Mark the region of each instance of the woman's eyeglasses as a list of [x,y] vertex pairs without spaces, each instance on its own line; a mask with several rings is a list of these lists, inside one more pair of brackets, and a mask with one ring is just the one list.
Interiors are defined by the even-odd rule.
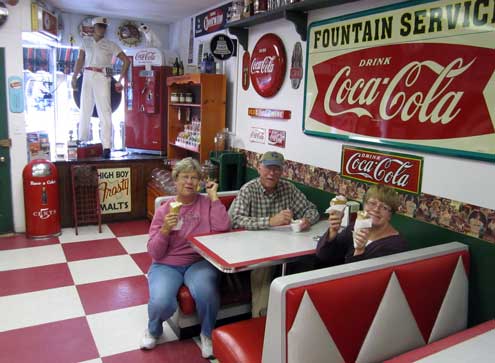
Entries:
[[369,199],[366,203],[366,206],[369,208],[373,209],[377,209],[382,212],[391,212],[392,210],[393,209],[389,206],[383,203],[373,199]]
[[199,177],[197,176],[183,175],[179,175],[178,178],[179,180],[184,182],[188,181],[193,182],[199,182]]

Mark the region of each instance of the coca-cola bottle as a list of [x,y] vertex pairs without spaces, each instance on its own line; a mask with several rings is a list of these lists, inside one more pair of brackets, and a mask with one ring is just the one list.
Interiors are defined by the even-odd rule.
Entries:
[[215,61],[213,55],[210,53],[208,57],[208,60],[207,73],[215,73],[216,67]]
[[200,64],[200,72],[203,73],[207,73],[208,53],[204,53],[203,56],[203,58]]

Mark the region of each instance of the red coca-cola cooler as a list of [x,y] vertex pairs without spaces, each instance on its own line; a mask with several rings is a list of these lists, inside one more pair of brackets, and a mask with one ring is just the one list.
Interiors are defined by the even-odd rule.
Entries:
[[166,78],[172,74],[172,68],[165,65],[163,53],[157,48],[146,48],[138,51],[132,59],[126,88],[125,137],[125,146],[129,151],[156,154],[165,154],[167,146],[167,95]]
[[58,173],[54,164],[44,159],[31,160],[23,170],[24,199],[26,226],[26,236],[30,238],[42,238],[60,235],[61,231],[59,208]]

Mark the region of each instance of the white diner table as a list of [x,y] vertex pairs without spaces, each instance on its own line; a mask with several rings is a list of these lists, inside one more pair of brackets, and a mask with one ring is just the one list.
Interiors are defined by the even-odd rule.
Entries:
[[319,236],[323,235],[328,227],[328,220],[322,220],[311,226],[309,230],[301,232],[293,232],[289,225],[263,230],[243,230],[194,236],[189,237],[189,241],[197,252],[221,271],[227,273],[232,273],[254,269],[266,266],[282,264],[296,260],[304,256],[314,254]]

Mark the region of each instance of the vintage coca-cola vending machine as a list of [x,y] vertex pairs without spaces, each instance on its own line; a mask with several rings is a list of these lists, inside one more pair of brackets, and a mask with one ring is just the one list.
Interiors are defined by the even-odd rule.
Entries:
[[167,93],[166,78],[172,75],[172,68],[164,65],[165,60],[161,50],[154,48],[147,48],[138,51],[132,59],[125,92],[126,109],[125,120],[125,145],[128,151],[163,155],[166,153],[167,143]]

